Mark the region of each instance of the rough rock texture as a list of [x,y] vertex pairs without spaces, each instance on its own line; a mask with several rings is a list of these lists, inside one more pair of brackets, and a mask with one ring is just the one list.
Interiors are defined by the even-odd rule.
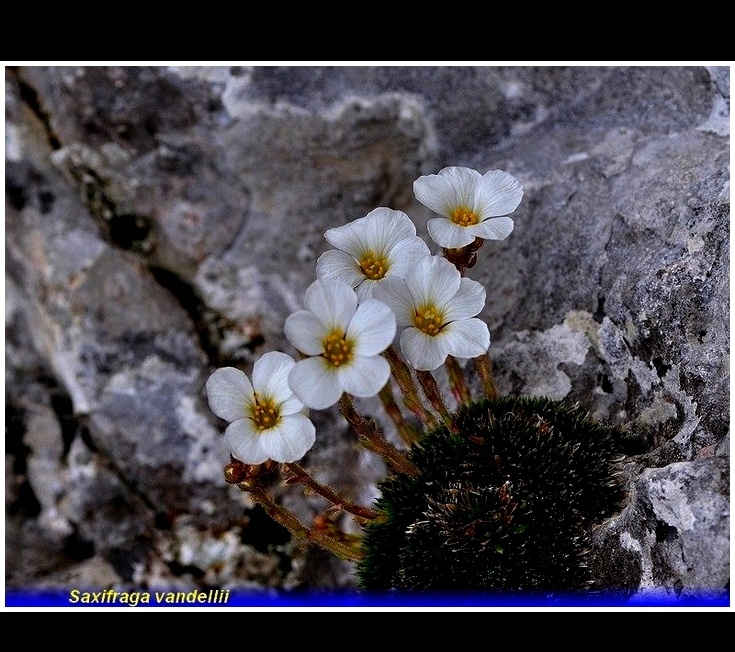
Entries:
[[[408,212],[424,235],[429,212],[412,198],[413,179],[449,165],[505,169],[520,179],[526,191],[509,239],[486,243],[470,276],[486,285],[493,357],[499,390],[582,402],[596,417],[624,424],[645,440],[647,452],[624,463],[631,490],[629,506],[597,531],[593,557],[597,576],[635,602],[656,591],[675,598],[704,592],[725,595],[729,585],[729,69],[703,67],[38,67],[6,68],[6,583],[7,587],[125,586],[234,587],[265,591],[350,589],[355,583],[350,565],[293,540],[221,476],[228,457],[219,423],[207,406],[202,386],[213,369],[224,364],[249,368],[268,349],[292,352],[282,333],[283,319],[299,307],[319,254],[328,248],[322,233],[383,205]],[[302,463],[357,501],[369,502],[384,467],[358,448],[334,410],[317,414],[318,442]],[[306,521],[320,510],[321,503],[284,487],[274,487],[279,498]]]

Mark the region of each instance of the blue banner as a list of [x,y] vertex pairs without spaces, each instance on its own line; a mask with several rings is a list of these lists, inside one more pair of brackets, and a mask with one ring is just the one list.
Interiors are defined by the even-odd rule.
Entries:
[[122,608],[195,607],[387,607],[625,607],[730,607],[729,595],[721,593],[704,594],[694,597],[663,593],[643,597],[617,594],[528,595],[424,594],[370,594],[355,592],[318,593],[295,592],[269,593],[223,589],[172,590],[160,589],[149,590],[73,589],[53,590],[6,590],[5,607],[58,607],[79,608],[118,607]]

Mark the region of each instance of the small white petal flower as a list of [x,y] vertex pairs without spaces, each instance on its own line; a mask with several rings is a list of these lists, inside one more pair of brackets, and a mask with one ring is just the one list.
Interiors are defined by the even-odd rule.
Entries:
[[423,240],[416,235],[415,225],[405,213],[380,206],[366,215],[346,225],[327,230],[324,237],[335,249],[324,252],[317,261],[316,273],[318,278],[344,281],[356,290],[360,301],[371,297],[374,287],[380,284],[384,278],[404,275],[413,265],[417,259],[430,254],[429,248]]
[[401,333],[400,342],[401,349],[411,365],[418,370],[434,370],[441,366],[449,355],[459,358],[470,358],[478,356],[487,351],[490,343],[489,331],[486,324],[475,317],[484,307],[486,296],[485,288],[476,281],[462,277],[454,265],[443,257],[430,256],[419,261],[405,279],[388,279],[375,291],[375,297],[390,305],[396,317],[398,325],[406,327]]
[[246,464],[260,464],[269,459],[278,462],[293,462],[301,458],[313,446],[315,439],[315,427],[305,413],[305,406],[294,395],[288,384],[288,375],[294,365],[294,360],[288,354],[273,351],[265,354],[255,362],[251,381],[245,373],[233,367],[220,368],[211,375],[206,384],[206,390],[211,410],[218,416],[230,423],[225,432],[225,439],[233,457]]
[[289,373],[289,384],[295,395],[306,405],[315,409],[324,409],[337,403],[344,392],[360,397],[375,396],[388,381],[390,373],[389,363],[380,355],[391,343],[396,333],[396,320],[390,308],[383,302],[370,298],[358,304],[356,291],[342,281],[318,279],[306,290],[305,301],[306,309],[292,314],[285,320],[284,331],[291,344],[309,357],[297,362]]
[[446,167],[437,174],[421,176],[413,184],[414,193],[419,202],[444,217],[428,220],[427,227],[434,242],[445,248],[460,248],[470,244],[478,237],[485,239],[502,240],[512,232],[514,224],[508,214],[513,212],[521,202],[523,191],[521,183],[513,176],[503,170],[492,170],[483,175],[473,169],[461,167]]

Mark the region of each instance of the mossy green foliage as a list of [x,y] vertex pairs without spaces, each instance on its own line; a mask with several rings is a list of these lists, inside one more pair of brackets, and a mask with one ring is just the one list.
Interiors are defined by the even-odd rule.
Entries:
[[629,449],[631,440],[624,430],[595,421],[582,409],[546,399],[505,397],[477,402],[459,409],[454,418],[460,434],[453,434],[444,426],[434,429],[409,451],[409,458],[421,471],[420,476],[391,475],[379,485],[381,495],[375,504],[382,517],[367,526],[363,537],[364,559],[358,564],[358,576],[362,589],[380,591],[562,592],[592,588],[593,582],[585,562],[591,528],[620,509],[625,494],[616,478],[613,460]]

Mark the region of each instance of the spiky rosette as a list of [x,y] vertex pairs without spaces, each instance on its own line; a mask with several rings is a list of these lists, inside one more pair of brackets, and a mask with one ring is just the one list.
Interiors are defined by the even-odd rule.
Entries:
[[585,562],[591,527],[618,511],[625,494],[615,475],[614,459],[630,451],[631,439],[622,429],[595,421],[581,408],[546,399],[505,397],[471,403],[453,415],[459,435],[442,426],[428,433],[407,455],[420,471],[420,475],[392,474],[379,485],[381,495],[375,505],[381,516],[366,526],[363,541],[364,558],[357,566],[361,587],[369,591],[411,591],[538,592],[571,591],[590,588],[594,583]]

